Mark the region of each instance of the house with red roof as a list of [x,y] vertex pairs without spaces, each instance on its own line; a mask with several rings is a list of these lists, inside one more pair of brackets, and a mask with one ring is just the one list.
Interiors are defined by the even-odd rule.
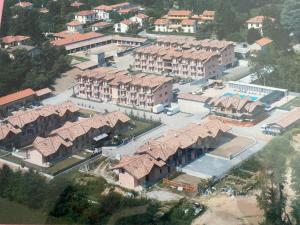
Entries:
[[95,11],[89,10],[82,10],[84,11],[80,11],[75,14],[75,20],[83,24],[95,22],[97,19],[97,13]]
[[67,30],[71,32],[77,32],[82,33],[83,31],[83,24],[81,22],[74,20],[72,21],[67,23],[66,26],[67,26]]
[[34,6],[33,5],[31,2],[21,1],[17,3],[13,6],[18,7],[30,9]]
[[134,22],[139,24],[140,27],[145,27],[147,26],[149,21],[149,17],[146,15],[142,13],[139,13],[134,16],[129,19]]
[[118,23],[114,25],[114,28],[115,32],[120,33],[127,33],[135,27],[138,27],[139,24],[135,22],[128,19],[125,19],[123,20]]
[[257,16],[250,18],[245,22],[247,26],[248,29],[255,29],[259,30],[260,33],[263,34],[263,24],[266,19],[267,21],[267,19],[272,21],[273,23],[275,20],[275,18],[262,16]]
[[8,36],[2,37],[1,39],[5,46],[6,47],[10,47],[20,45],[26,45],[31,38],[28,36],[18,35],[12,36],[14,35],[10,35]]

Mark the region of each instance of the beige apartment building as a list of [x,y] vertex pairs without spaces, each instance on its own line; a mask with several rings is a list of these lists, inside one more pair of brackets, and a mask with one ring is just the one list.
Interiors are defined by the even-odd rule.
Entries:
[[234,47],[234,42],[228,41],[213,40],[211,39],[197,40],[193,37],[177,36],[168,35],[170,36],[159,37],[156,41],[156,45],[162,47],[173,47],[178,49],[187,50],[191,49],[198,50],[213,52],[217,53],[219,56],[219,63],[221,67],[221,70],[225,70],[223,69],[231,67],[235,64],[236,58],[235,60]]
[[155,73],[165,75],[180,76],[180,77],[196,79],[202,79],[217,78],[221,73],[219,63],[219,54],[215,52],[192,49],[181,49],[170,47],[161,47],[156,45],[152,45],[147,47],[137,49],[134,53],[134,62],[133,66],[134,70],[151,73]]
[[118,104],[132,106],[148,110],[151,110],[153,106],[159,104],[170,105],[172,98],[172,78],[153,75],[139,74],[131,75],[126,71],[105,67],[100,67],[86,72],[77,76],[76,81],[76,85],[74,89],[75,95],[82,98],[103,102],[111,102]]

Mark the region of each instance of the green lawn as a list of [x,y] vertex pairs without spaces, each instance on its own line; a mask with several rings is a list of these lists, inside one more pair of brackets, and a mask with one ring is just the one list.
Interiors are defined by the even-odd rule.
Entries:
[[78,61],[83,62],[89,61],[89,59],[87,59],[87,58],[73,55],[71,56],[70,57]]
[[61,170],[78,162],[82,160],[72,157],[70,157],[65,159],[61,161],[60,161],[53,166],[50,167],[46,169],[46,172],[52,174]]
[[52,217],[50,217],[45,213],[38,210],[32,209],[18,203],[7,200],[9,199],[0,198],[0,223],[3,224],[8,223],[6,224],[11,224],[15,223],[18,224],[37,224],[54,223],[58,224],[59,223],[63,223],[65,222]]
[[285,110],[290,110],[294,107],[300,107],[300,97],[297,97],[293,99],[282,106],[279,108]]
[[124,136],[129,137],[135,137],[152,129],[160,125],[160,123],[156,122],[145,121],[141,120],[134,120],[133,118],[133,123],[136,125],[133,128],[128,130],[129,131],[125,133]]

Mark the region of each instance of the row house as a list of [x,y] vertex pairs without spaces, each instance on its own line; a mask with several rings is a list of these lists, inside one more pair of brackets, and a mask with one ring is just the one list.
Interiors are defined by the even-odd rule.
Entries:
[[132,107],[136,107],[148,110],[152,110],[152,107],[157,104],[170,105],[172,98],[172,79],[170,78],[153,75],[139,74],[135,75],[131,75],[126,71],[119,70],[114,68],[100,67],[77,76],[75,90],[75,95],[82,98],[89,99],[97,101],[112,102],[116,104],[127,105]]
[[14,35],[9,35],[11,36],[6,36],[1,38],[1,40],[3,43],[5,48],[10,47],[21,45],[25,45],[29,43],[28,42],[32,39],[28,36],[18,35],[12,36]]
[[205,78],[206,79],[213,78],[217,78],[221,73],[219,63],[219,56],[217,53],[206,51],[188,49],[190,50],[180,50],[170,47],[166,48],[153,45],[146,47],[137,49],[134,53],[134,61],[133,68],[138,71],[161,74],[165,75],[178,76],[186,78],[199,79]]
[[91,145],[94,141],[94,139],[100,140],[102,136],[112,136],[119,132],[123,131],[127,129],[130,121],[129,117],[123,113],[118,111],[115,111],[104,115],[97,115],[87,119],[83,119],[76,122],[67,122],[61,127],[53,131],[46,137],[37,137],[34,141],[31,147],[27,149],[27,161],[39,166],[48,167],[67,157],[78,153],[84,149],[86,145]]
[[214,149],[219,145],[223,135],[231,129],[231,128],[227,126],[218,120],[210,120],[199,124],[190,124],[185,128],[178,130],[174,130],[167,132],[164,136],[150,141],[139,148],[133,156],[124,156],[117,165],[112,168],[113,170],[117,170],[119,178],[118,185],[131,189],[135,189],[148,187],[163,178],[173,174],[176,172],[176,168],[181,167],[193,161],[205,153]]
[[192,37],[178,36],[173,36],[169,36],[161,37],[157,38],[156,43],[157,46],[164,47],[172,47],[181,50],[187,50],[191,49],[207,51],[212,52],[219,54],[220,58],[219,57],[219,62],[222,71],[227,68],[234,66],[236,59],[235,60],[234,47],[234,42],[229,41],[211,40],[213,39],[196,40],[196,39]]
[[67,121],[72,121],[76,120],[79,109],[76,105],[69,101],[56,105],[49,105],[43,106],[39,108],[22,111],[17,111],[14,115],[10,116],[3,120],[0,124],[0,146],[3,146],[7,148],[22,147],[32,143],[34,139],[38,136],[45,136],[49,134],[52,130],[57,128],[63,124]]
[[84,11],[77,12],[75,15],[75,20],[83,24],[91,23],[96,21],[97,19],[97,13],[95,11],[89,10],[82,10]]
[[209,108],[210,110],[210,114],[228,118],[235,120],[241,121],[252,122],[256,122],[260,119],[264,117],[266,112],[265,109],[264,104],[259,101],[253,101],[249,98],[247,97],[243,98],[238,95],[234,95],[230,96],[226,96],[216,97],[212,99],[208,103]]

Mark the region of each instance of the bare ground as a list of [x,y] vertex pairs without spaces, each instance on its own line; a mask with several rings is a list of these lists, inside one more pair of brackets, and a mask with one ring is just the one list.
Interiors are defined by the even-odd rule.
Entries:
[[201,201],[205,205],[209,208],[204,212],[204,214],[197,218],[193,221],[192,225],[258,225],[261,220],[263,216],[263,212],[257,207],[256,196],[246,196],[230,197],[226,195],[216,195],[218,196],[207,197],[203,197]]

